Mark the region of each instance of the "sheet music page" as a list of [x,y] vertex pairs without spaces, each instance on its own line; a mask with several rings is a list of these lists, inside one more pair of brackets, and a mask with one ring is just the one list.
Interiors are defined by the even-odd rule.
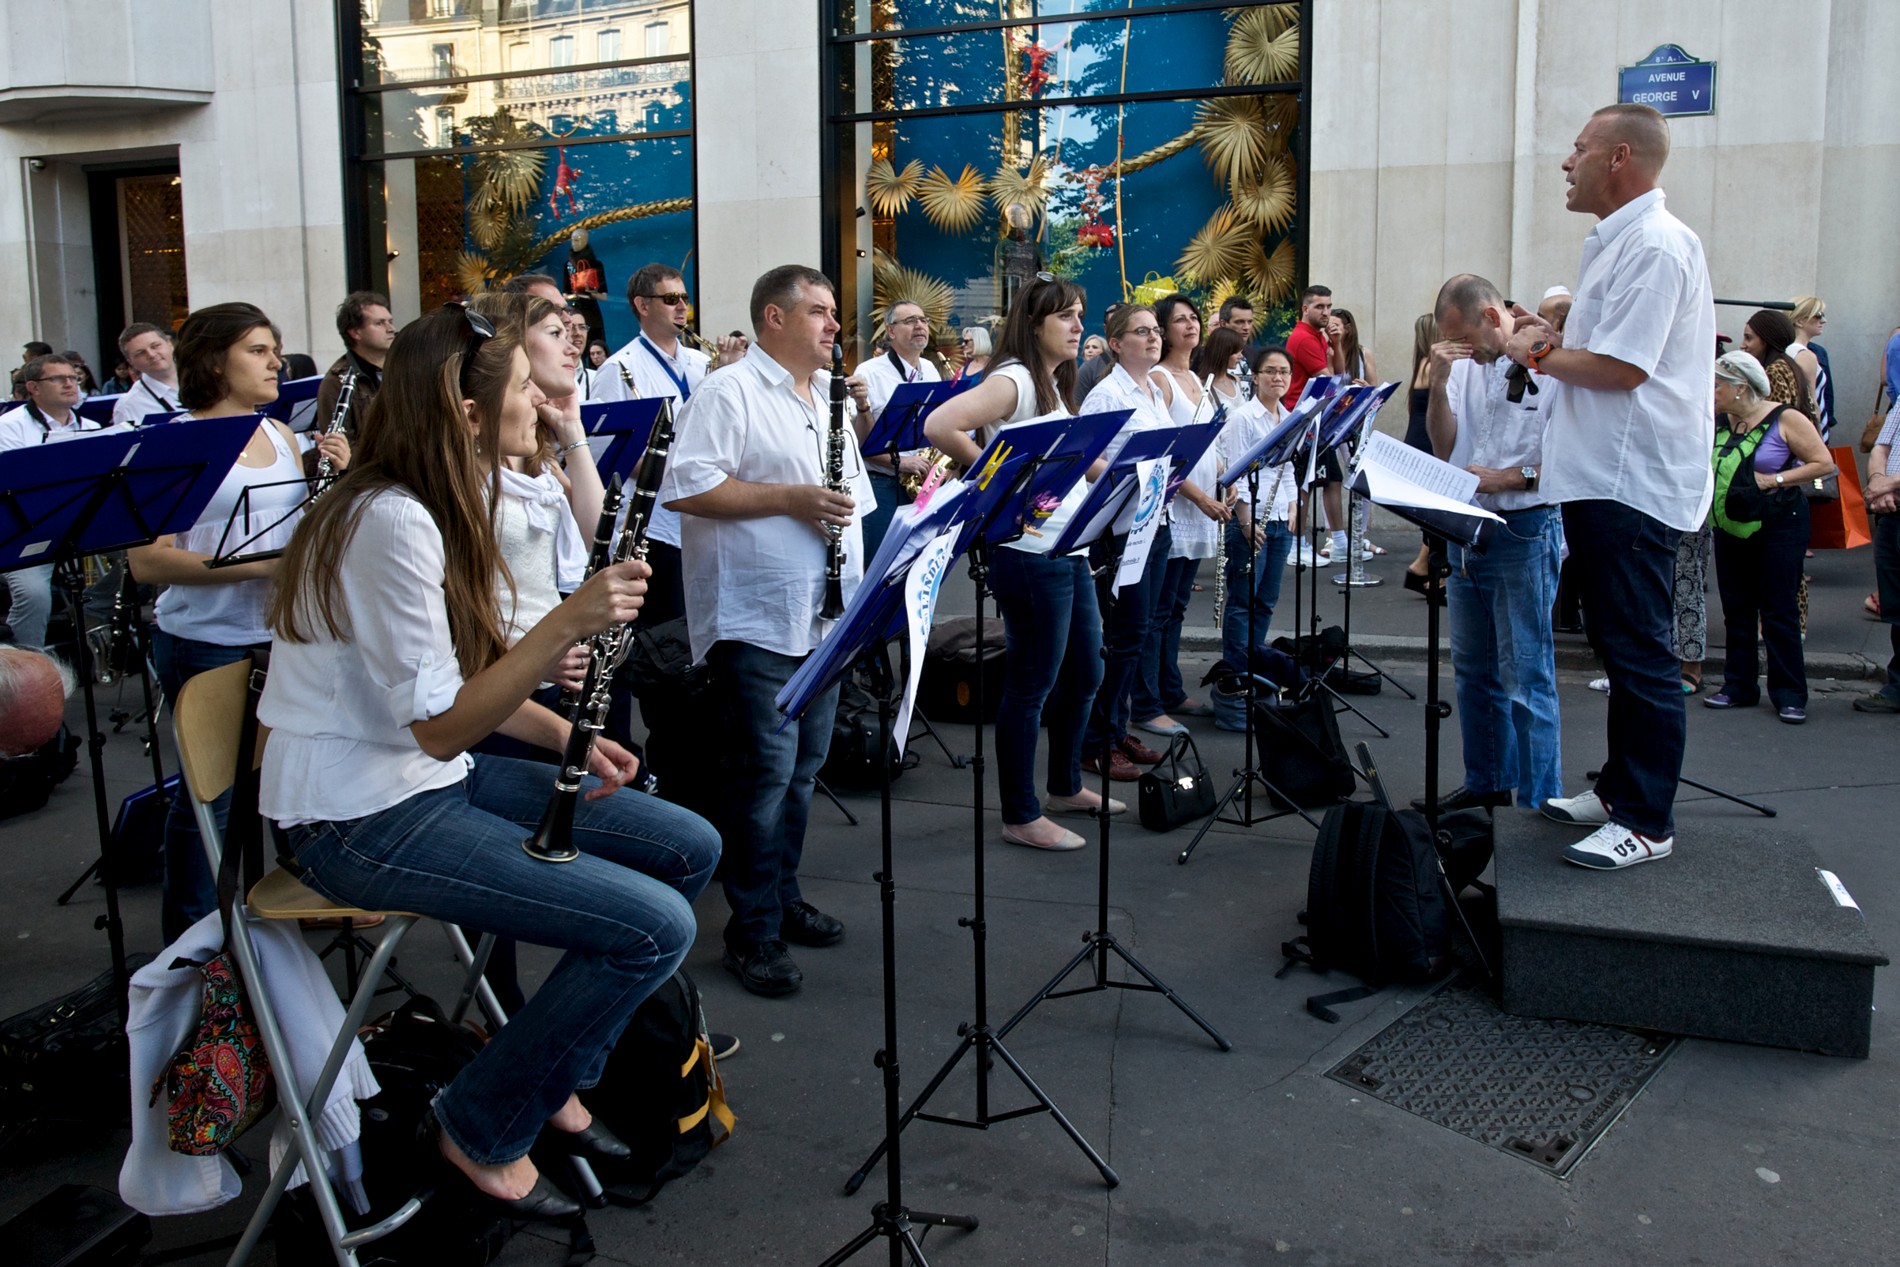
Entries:
[[1418,488],[1468,509],[1478,487],[1477,476],[1409,446],[1389,434],[1373,431],[1368,439],[1363,464],[1367,469],[1376,464],[1387,476],[1395,476]]

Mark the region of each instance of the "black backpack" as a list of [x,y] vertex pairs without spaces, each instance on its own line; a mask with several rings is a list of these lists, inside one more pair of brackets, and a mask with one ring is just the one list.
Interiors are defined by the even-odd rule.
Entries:
[[53,790],[75,770],[82,741],[62,724],[54,737],[33,752],[17,757],[0,759],[0,819],[33,812],[45,806]]
[[579,1094],[590,1111],[633,1151],[627,1162],[595,1162],[595,1169],[610,1201],[634,1207],[652,1200],[667,1183],[689,1172],[732,1133],[735,1119],[727,1105],[705,1029],[698,989],[682,969],[639,1005],[616,1044],[598,1085]]
[[1410,809],[1392,810],[1376,804],[1350,803],[1328,809],[1317,838],[1309,876],[1308,905],[1301,917],[1308,932],[1282,946],[1287,961],[1278,975],[1282,976],[1296,963],[1305,963],[1322,972],[1337,968],[1360,978],[1366,985],[1307,998],[1306,1009],[1321,1020],[1338,1022],[1331,1005],[1367,998],[1389,984],[1432,981],[1457,965],[1451,954],[1452,896],[1474,882],[1489,862],[1493,840],[1491,822],[1482,810],[1441,815],[1437,834],[1424,815]]

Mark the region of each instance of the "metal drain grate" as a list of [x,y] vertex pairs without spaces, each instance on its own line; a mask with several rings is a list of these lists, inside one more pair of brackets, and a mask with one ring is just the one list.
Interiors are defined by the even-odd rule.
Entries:
[[1506,1015],[1488,994],[1461,978],[1439,989],[1328,1072],[1329,1078],[1561,1176],[1567,1174],[1649,1082],[1680,1043],[1680,1039],[1594,1024]]

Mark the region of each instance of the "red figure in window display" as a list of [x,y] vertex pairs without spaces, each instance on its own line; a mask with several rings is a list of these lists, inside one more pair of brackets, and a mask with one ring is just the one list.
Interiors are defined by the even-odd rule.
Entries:
[[567,163],[565,156],[565,145],[558,147],[558,158],[554,184],[549,199],[550,211],[556,219],[560,218],[559,199],[563,196],[567,198],[569,212],[576,210],[577,206],[573,188],[580,175],[579,171]]

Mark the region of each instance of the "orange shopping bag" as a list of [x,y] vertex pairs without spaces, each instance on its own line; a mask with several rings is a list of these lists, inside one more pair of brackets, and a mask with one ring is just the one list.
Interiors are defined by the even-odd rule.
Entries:
[[1870,544],[1872,539],[1854,450],[1845,446],[1829,450],[1839,469],[1838,480],[1839,498],[1831,502],[1810,502],[1811,546],[1816,549],[1850,549]]

